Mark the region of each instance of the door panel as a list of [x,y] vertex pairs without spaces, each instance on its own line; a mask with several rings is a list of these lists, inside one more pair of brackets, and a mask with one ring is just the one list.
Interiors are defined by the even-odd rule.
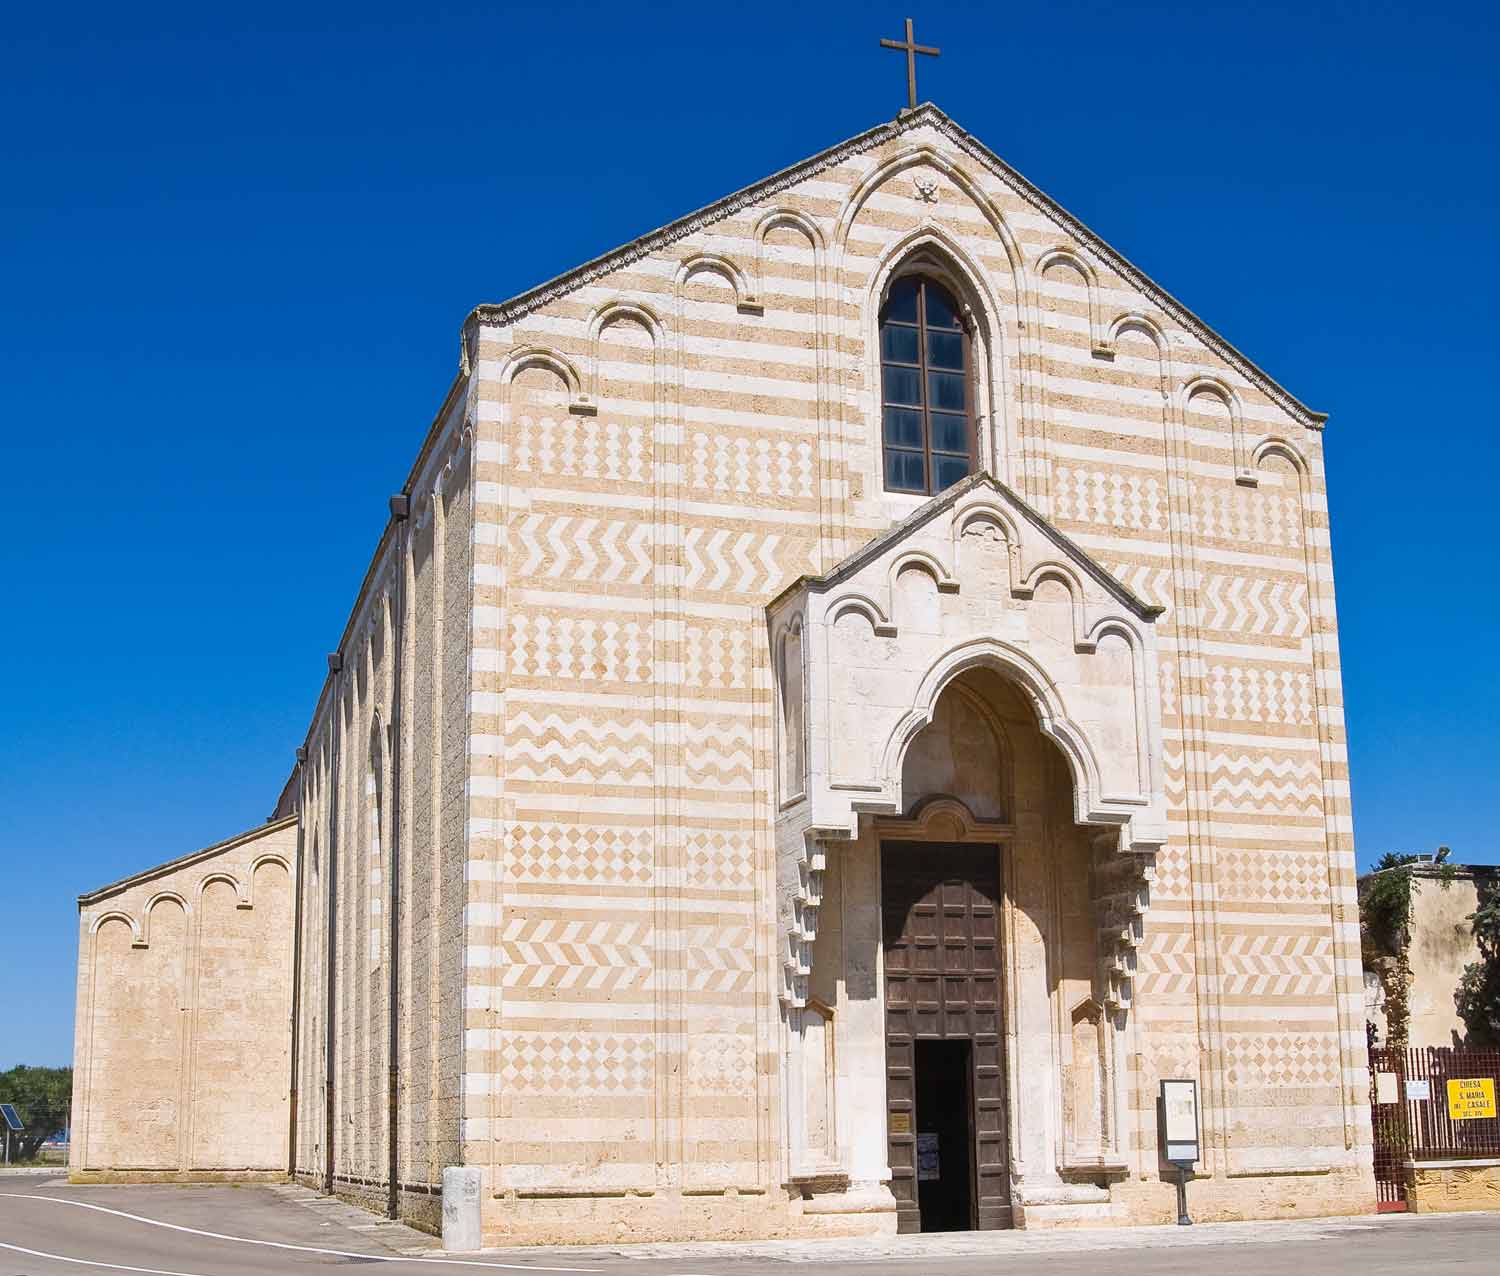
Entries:
[[[928,1226],[955,1226],[958,1215],[967,1212],[967,1226],[989,1229],[1011,1225],[1002,1048],[999,931],[1000,904],[999,853],[997,846],[893,842],[882,843],[883,942],[885,963],[889,1153],[901,1232],[923,1230],[922,1201],[928,1201]],[[970,1181],[961,1205],[946,1197],[929,1181],[919,1193],[917,1137],[924,1129],[917,1041],[966,1041],[967,1085],[926,1090],[962,1107],[969,1143],[962,1156],[945,1155],[943,1167],[966,1165]],[[925,1132],[954,1138],[953,1111],[926,1112]],[[952,1068],[954,1052],[922,1051],[925,1068]]]

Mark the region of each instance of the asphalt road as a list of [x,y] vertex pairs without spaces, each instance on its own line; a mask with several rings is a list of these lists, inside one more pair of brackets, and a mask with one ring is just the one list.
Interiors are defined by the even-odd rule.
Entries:
[[789,1264],[814,1264],[830,1276],[1092,1276],[1125,1267],[1158,1276],[1500,1276],[1500,1213],[1415,1217],[1401,1216],[1307,1223],[1256,1223],[1078,1233],[1018,1233],[902,1238],[889,1242],[765,1243],[747,1246],[699,1244],[598,1249],[498,1250],[460,1258],[441,1255],[433,1239],[297,1188],[166,1186],[70,1187],[63,1180],[0,1176],[0,1276],[86,1276],[90,1273],[126,1272],[144,1276],[276,1276],[357,1266],[385,1276],[478,1276],[516,1271],[643,1276],[787,1276]]

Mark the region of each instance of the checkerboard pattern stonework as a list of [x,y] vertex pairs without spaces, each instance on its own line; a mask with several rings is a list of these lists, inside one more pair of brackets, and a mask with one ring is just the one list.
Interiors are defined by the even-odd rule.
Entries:
[[[998,856],[1005,1173],[995,1217],[1028,1227],[1170,1221],[1176,1204],[1157,1152],[1156,1081],[1182,1075],[1199,1081],[1203,1148],[1193,1210],[1201,1218],[1351,1212],[1373,1201],[1351,829],[1320,414],[1310,410],[936,108],[926,104],[462,324],[459,370],[420,447],[356,600],[273,825],[82,897],[74,1176],[283,1173],[434,1227],[444,1166],[482,1168],[485,1239],[500,1242],[855,1234],[894,1230],[879,869],[882,840],[992,843]],[[932,496],[886,490],[880,320],[894,280],[935,279],[962,317],[972,477]]]

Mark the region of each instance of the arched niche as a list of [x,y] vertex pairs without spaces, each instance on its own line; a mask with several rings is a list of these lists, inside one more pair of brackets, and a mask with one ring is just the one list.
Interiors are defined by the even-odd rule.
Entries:
[[[1038,279],[1039,304],[1042,313],[1055,326],[1067,326],[1059,320],[1074,308],[1081,309],[1089,348],[1093,354],[1106,357],[1113,353],[1113,342],[1103,326],[1100,304],[1098,275],[1093,265],[1075,249],[1064,246],[1046,251],[1037,261],[1034,272]],[[1060,283],[1064,289],[1061,293],[1049,288],[1049,283]],[[1069,295],[1068,289],[1077,289],[1077,298]]]
[[[927,278],[937,283],[955,299],[969,344],[970,413],[975,445],[974,468],[1005,476],[1009,462],[1004,395],[1005,312],[990,275],[958,239],[941,226],[925,224],[886,248],[870,273],[862,321],[865,384],[870,387],[872,410],[867,414],[877,433],[871,442],[875,456],[881,455],[879,431],[881,372],[880,319],[893,287],[904,279]],[[881,490],[881,476],[877,471],[873,490]]]
[[1236,391],[1219,376],[1202,374],[1191,378],[1182,389],[1181,398],[1186,426],[1221,434],[1221,445],[1230,453],[1235,483],[1253,488],[1258,482],[1258,475],[1254,467],[1245,436],[1242,402]]

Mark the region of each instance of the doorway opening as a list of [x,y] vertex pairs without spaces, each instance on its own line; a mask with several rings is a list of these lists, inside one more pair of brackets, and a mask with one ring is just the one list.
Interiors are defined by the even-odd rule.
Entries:
[[883,937],[886,1012],[888,1145],[899,1232],[1009,1227],[1011,1223],[1002,1056],[1003,1029],[1000,990],[1000,849],[994,845],[882,841]]
[[916,1171],[921,1232],[971,1230],[975,1225],[973,1206],[972,1049],[968,1039],[918,1040],[915,1045]]

